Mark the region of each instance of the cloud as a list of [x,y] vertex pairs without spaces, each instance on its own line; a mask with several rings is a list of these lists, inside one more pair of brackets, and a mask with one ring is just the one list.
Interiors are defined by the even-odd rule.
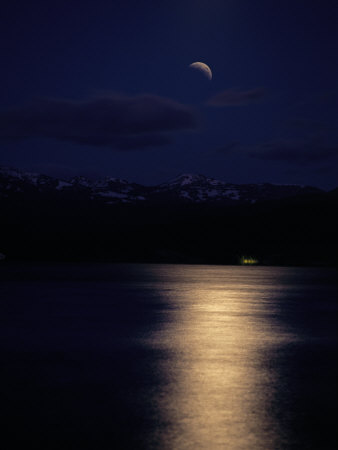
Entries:
[[249,90],[243,91],[232,89],[226,90],[217,94],[209,99],[207,103],[208,105],[217,107],[232,106],[242,106],[261,101],[266,95],[266,90],[260,87]]
[[334,132],[337,128],[334,123],[326,122],[312,119],[304,118],[292,118],[284,121],[283,123],[286,128],[296,132],[306,133],[310,134],[316,133],[318,134],[323,133],[327,134],[328,133]]
[[0,139],[50,138],[77,143],[84,145],[107,147],[120,150],[141,149],[148,147],[160,146],[170,143],[174,132],[197,128],[197,122],[196,115],[192,108],[167,98],[151,95],[128,96],[117,94],[90,98],[85,100],[49,99],[40,100],[24,106],[14,108],[0,113]]
[[307,164],[320,163],[335,159],[338,157],[338,144],[332,144],[316,139],[306,139],[276,140],[260,144],[253,147],[248,152],[249,156],[256,159],[273,161],[277,161],[296,164]]
[[300,139],[277,139],[253,145],[244,145],[236,141],[231,142],[216,150],[216,153],[228,156],[237,154],[247,156],[251,158],[260,160],[281,162],[298,165],[304,165],[319,164],[331,161],[338,160],[338,144],[333,142],[329,142],[325,139],[321,137],[309,137]]

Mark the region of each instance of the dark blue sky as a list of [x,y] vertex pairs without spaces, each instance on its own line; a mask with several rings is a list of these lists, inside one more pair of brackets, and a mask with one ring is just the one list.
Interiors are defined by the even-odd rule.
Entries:
[[[3,5],[0,18],[1,52],[0,164],[62,176],[80,175],[121,177],[147,184],[162,182],[183,172],[196,172],[235,183],[262,182],[309,184],[329,189],[337,186],[338,160],[338,7],[336,1],[237,0],[121,1],[86,1],[30,2],[18,0]],[[210,82],[203,74],[188,67],[193,61],[203,61],[212,68],[213,78]]]

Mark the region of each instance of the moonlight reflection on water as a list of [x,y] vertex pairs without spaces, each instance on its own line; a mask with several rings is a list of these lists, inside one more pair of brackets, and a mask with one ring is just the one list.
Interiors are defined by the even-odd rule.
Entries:
[[159,369],[168,381],[158,398],[158,412],[169,425],[159,447],[166,448],[187,448],[191,446],[197,448],[215,448],[277,448],[280,431],[271,411],[274,394],[279,375],[273,367],[267,367],[267,355],[280,347],[299,340],[296,334],[274,322],[273,317],[276,313],[276,306],[268,290],[269,286],[277,290],[282,289],[275,274],[267,280],[266,273],[241,271],[237,269],[207,268],[186,267],[184,271],[178,267],[170,269],[170,275],[177,281],[176,289],[168,289],[171,280],[161,288],[169,308],[166,312],[166,326],[151,335],[149,344],[167,352],[168,356],[162,363]]

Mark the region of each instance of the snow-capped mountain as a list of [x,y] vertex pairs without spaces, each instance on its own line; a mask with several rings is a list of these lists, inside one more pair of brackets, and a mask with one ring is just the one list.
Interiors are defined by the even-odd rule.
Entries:
[[196,203],[212,202],[235,203],[253,203],[260,201],[294,196],[302,194],[320,192],[317,188],[294,185],[276,185],[267,183],[261,184],[238,184],[228,183],[199,174],[182,174],[175,178],[154,188],[154,192],[161,193],[170,193],[183,200]]
[[278,199],[300,195],[321,192],[320,189],[308,186],[263,184],[236,184],[228,183],[198,174],[183,174],[167,182],[151,187],[129,182],[123,179],[108,177],[98,180],[91,180],[85,177],[76,177],[69,179],[63,179],[35,173],[26,172],[19,170],[0,166],[0,198],[7,198],[13,195],[17,195],[31,193],[47,195],[53,193],[70,194],[87,198],[93,201],[97,200],[106,204],[149,202],[173,202],[235,204],[241,203],[252,204],[260,201]]
[[71,193],[87,197],[93,200],[98,199],[102,199],[105,203],[130,202],[141,201],[146,199],[138,193],[143,190],[143,187],[122,179],[107,177],[100,180],[92,180],[82,176],[69,179],[60,179],[55,177],[22,171],[15,169],[4,167],[0,167],[0,197],[8,197],[10,194],[23,192],[47,193],[56,192]]

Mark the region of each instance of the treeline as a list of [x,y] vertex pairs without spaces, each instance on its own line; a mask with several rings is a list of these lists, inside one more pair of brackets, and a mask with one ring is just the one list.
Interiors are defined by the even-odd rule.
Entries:
[[336,265],[337,193],[331,192],[242,206],[228,206],[181,204],[106,205],[95,202],[86,201],[82,198],[70,198],[59,196],[36,199],[21,197],[16,201],[1,199],[0,253],[6,254],[6,260],[87,261],[197,263],[237,264],[243,255],[249,255],[256,258],[262,264],[303,265]]

